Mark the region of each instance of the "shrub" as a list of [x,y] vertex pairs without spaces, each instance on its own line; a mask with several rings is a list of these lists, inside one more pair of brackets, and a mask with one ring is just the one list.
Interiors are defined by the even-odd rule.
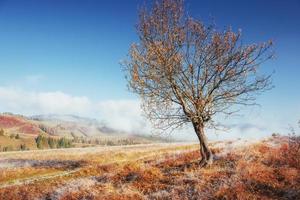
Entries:
[[71,140],[69,140],[65,138],[60,138],[58,141],[58,148],[69,148],[73,145],[72,144]]
[[2,129],[0,129],[0,136],[4,136],[4,130]]
[[40,148],[38,149],[42,148],[42,137],[40,134],[36,139],[37,148]]
[[109,140],[107,142],[106,140],[106,145],[109,146],[114,146],[115,144],[113,141]]
[[49,137],[48,138],[48,144],[50,148],[56,148],[57,146],[57,140],[53,138]]
[[40,135],[36,138],[36,142],[37,148],[41,149],[49,147],[48,146],[48,142],[47,138],[42,135]]
[[20,148],[21,151],[28,150],[27,146],[25,145],[27,144],[22,144],[21,143]]
[[4,152],[8,151],[12,151],[13,150],[12,146],[7,146],[3,147],[3,149]]

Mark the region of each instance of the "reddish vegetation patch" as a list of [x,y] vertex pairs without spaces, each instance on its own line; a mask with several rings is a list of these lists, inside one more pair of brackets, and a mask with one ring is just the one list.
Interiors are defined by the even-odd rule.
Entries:
[[11,116],[3,115],[1,116],[0,117],[0,128],[18,128],[18,130],[20,133],[37,135],[40,134],[41,130],[40,129],[37,125],[32,124],[29,122],[15,116]]
[[27,134],[31,134],[36,135],[40,134],[41,130],[35,125],[31,124],[24,124],[23,126],[19,128],[19,131],[22,133]]
[[12,116],[0,116],[0,127],[7,128],[11,128],[21,126],[26,123],[22,120],[16,117]]

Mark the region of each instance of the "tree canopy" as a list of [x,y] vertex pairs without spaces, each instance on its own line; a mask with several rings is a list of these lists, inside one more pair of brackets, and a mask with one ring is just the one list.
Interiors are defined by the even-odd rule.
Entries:
[[[253,105],[257,94],[271,88],[271,76],[259,73],[261,64],[274,56],[270,49],[272,45],[271,41],[258,44],[244,44],[241,39],[241,31],[234,31],[230,28],[220,31],[213,25],[206,25],[200,21],[189,16],[184,11],[183,0],[162,0],[155,3],[150,11],[145,8],[140,10],[137,31],[139,42],[132,44],[129,54],[130,58],[125,63],[125,69],[130,89],[141,97],[144,111],[155,127],[164,131],[176,129],[187,123],[192,123],[200,142],[200,150],[208,151],[203,129],[208,126],[215,127],[214,116],[218,114],[229,115],[233,113],[235,105]],[[208,152],[206,157],[211,157]]]

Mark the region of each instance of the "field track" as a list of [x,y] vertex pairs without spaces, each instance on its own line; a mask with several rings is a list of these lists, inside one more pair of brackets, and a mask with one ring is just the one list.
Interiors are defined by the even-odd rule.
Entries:
[[[41,181],[45,181],[48,179],[54,179],[65,176],[69,176],[85,168],[93,166],[97,160],[97,155],[102,154],[98,157],[114,154],[117,155],[116,161],[113,156],[101,163],[101,165],[109,165],[118,164],[118,165],[135,161],[142,161],[150,160],[158,155],[161,157],[172,154],[179,154],[177,148],[181,149],[185,147],[189,149],[192,144],[176,143],[160,143],[156,144],[144,144],[124,146],[116,146],[96,147],[80,148],[40,150],[6,152],[0,153],[0,170],[17,171],[28,168],[39,168],[41,167],[48,168],[52,167],[57,168],[57,171],[51,172],[47,172],[35,174],[20,178],[8,179],[4,181],[0,179],[0,189],[15,186],[21,186],[24,184],[28,184],[37,183]],[[137,157],[127,157],[126,153],[130,154],[134,152],[139,153],[144,155]],[[86,164],[74,166],[77,161],[84,162]],[[118,158],[120,153],[124,152],[123,159]],[[71,160],[76,162],[74,163],[67,163]]]

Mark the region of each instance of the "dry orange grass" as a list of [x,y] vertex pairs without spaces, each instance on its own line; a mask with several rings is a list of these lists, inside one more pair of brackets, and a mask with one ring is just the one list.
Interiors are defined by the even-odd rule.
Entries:
[[[231,151],[226,152],[226,145],[221,147],[216,144],[213,149],[218,156],[213,165],[207,168],[199,169],[197,165],[199,154],[196,145],[165,145],[122,147],[117,147],[105,149],[83,150],[77,152],[67,151],[58,151],[52,159],[58,159],[62,154],[61,160],[66,161],[71,160],[81,163],[72,168],[67,164],[58,166],[56,170],[64,170],[73,172],[68,174],[47,179],[37,180],[27,184],[13,185],[0,189],[0,199],[99,199],[209,199],[300,199],[300,138],[275,137],[268,140]],[[36,157],[46,161],[48,157],[37,152],[36,156],[27,154],[23,157],[32,159]],[[51,152],[49,151],[48,159],[50,159]],[[11,158],[6,155],[6,159]]]

